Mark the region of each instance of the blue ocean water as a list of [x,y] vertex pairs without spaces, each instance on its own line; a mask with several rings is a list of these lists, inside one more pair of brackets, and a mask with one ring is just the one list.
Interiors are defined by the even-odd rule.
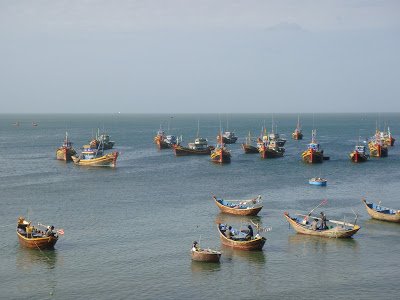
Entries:
[[[399,291],[398,254],[400,250],[400,225],[371,220],[360,203],[362,197],[396,209],[400,208],[399,198],[400,158],[398,144],[389,149],[389,157],[371,160],[363,164],[352,164],[347,156],[361,136],[363,140],[374,133],[377,120],[381,126],[388,123],[395,137],[400,131],[400,114],[308,114],[300,116],[304,134],[303,141],[291,141],[291,133],[297,124],[297,114],[275,114],[274,119],[280,133],[288,138],[285,157],[262,161],[258,155],[244,155],[240,146],[249,130],[258,135],[264,123],[271,128],[271,114],[195,115],[130,115],[126,114],[92,115],[1,115],[0,122],[0,231],[2,235],[0,246],[0,296],[5,299],[127,299],[176,299],[183,298],[202,299],[219,297],[226,299],[305,298],[314,295],[344,299],[396,298]],[[227,198],[248,198],[262,194],[265,208],[253,220],[273,229],[266,234],[267,241],[262,252],[243,252],[221,247],[215,223],[247,224],[248,219],[221,214],[210,198],[214,194]],[[182,135],[186,144],[196,136],[198,119],[200,122],[200,134],[214,144],[221,123],[226,128],[226,117],[230,127],[239,137],[238,144],[228,146],[232,153],[232,164],[221,166],[211,163],[208,156],[188,157],[175,157],[171,150],[157,151],[152,139],[160,125],[173,134]],[[77,148],[89,141],[97,128],[105,129],[116,142],[116,149],[121,152],[116,169],[84,168],[55,160],[55,150],[62,142],[66,130]],[[294,234],[283,217],[283,212],[307,212],[324,199],[329,203],[321,209],[331,218],[354,221],[352,209],[359,214],[357,222],[361,227],[359,233],[349,240],[322,239]],[[34,222],[48,223],[64,229],[65,234],[57,243],[54,251],[28,250],[20,247],[15,232],[15,223],[19,215],[27,216]],[[305,165],[299,158],[309,141],[312,127],[317,128],[317,138],[330,160],[318,165]],[[189,251],[193,240],[200,240],[202,246],[222,249],[223,254],[220,265],[191,262]],[[309,186],[308,178],[321,175],[329,180],[326,188]],[[19,128],[11,124],[17,121],[21,122]],[[32,121],[38,122],[38,127],[32,127]]]

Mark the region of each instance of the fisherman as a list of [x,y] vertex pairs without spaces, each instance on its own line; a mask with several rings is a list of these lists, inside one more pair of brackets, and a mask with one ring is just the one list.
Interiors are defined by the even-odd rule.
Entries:
[[327,229],[327,219],[325,214],[323,213],[325,212],[322,212],[320,213],[321,217],[321,224],[320,229],[325,230],[323,229]]
[[192,245],[192,252],[198,251],[199,250],[199,246],[197,241],[194,241]]
[[225,236],[229,239],[233,238],[232,237],[232,231],[231,233],[232,228],[230,225],[227,230],[225,232]]
[[311,226],[312,230],[316,231],[318,227],[318,219],[315,218],[312,223]]
[[45,233],[47,235],[45,236],[51,237],[49,236],[53,236],[56,234],[52,231],[54,230],[54,226],[48,226]]
[[246,236],[246,240],[250,240],[252,239],[254,234],[253,233],[253,229],[251,225],[248,225],[248,230],[249,230]]

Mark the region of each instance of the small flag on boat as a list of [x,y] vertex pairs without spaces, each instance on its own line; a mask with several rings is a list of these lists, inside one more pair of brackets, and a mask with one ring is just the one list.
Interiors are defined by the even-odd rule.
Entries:
[[57,232],[59,235],[64,235],[64,230],[62,229],[58,229]]

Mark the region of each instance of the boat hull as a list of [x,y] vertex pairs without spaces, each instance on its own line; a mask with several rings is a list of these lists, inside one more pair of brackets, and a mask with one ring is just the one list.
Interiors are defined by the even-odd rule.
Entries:
[[76,155],[76,151],[72,148],[61,147],[57,149],[56,154],[56,159],[59,160],[68,161],[72,161],[72,156]]
[[367,162],[366,161],[368,160],[368,156],[364,154],[360,153],[356,151],[352,151],[349,156],[351,161],[355,163]]
[[213,149],[215,148],[212,146],[208,146],[207,148],[203,149],[193,149],[181,146],[176,146],[173,148],[176,156],[198,155],[210,155]]
[[58,237],[54,237],[52,236],[48,237],[32,238],[28,238],[24,236],[17,231],[17,235],[19,240],[20,245],[27,248],[36,249],[53,249],[57,241],[58,241]]
[[255,216],[260,212],[263,207],[263,206],[252,208],[245,208],[247,209],[239,208],[233,208],[226,206],[222,204],[214,198],[214,201],[216,205],[217,205],[221,212],[228,214],[234,215],[247,216]]
[[193,261],[203,262],[218,263],[220,262],[221,252],[215,251],[199,250],[197,251],[191,251],[191,257]]
[[218,150],[220,151],[215,151],[211,153],[211,158],[212,162],[220,164],[229,163],[231,162],[231,156],[229,152],[228,151],[224,151]]
[[262,250],[263,247],[266,241],[267,240],[263,237],[262,237],[247,241],[237,241],[230,239],[227,238],[221,231],[219,227],[218,228],[218,229],[220,236],[221,243],[225,246],[230,247],[234,249],[248,251],[258,251]]
[[317,236],[329,238],[349,238],[356,234],[360,228],[357,224],[352,228],[354,229],[342,230],[338,230],[337,228],[322,230],[314,230],[310,229],[294,220],[288,215],[290,214],[285,213],[284,215],[287,220],[292,227],[296,232],[301,234]]
[[261,147],[259,150],[260,155],[262,159],[276,158],[283,157],[283,153],[282,151],[278,151],[267,147]]
[[254,146],[247,144],[242,144],[242,148],[245,154],[250,154],[259,153],[258,148]]
[[311,163],[309,164],[318,163],[322,163],[324,159],[323,152],[318,151],[314,151],[310,149],[308,149],[302,153],[302,160],[306,163]]
[[380,220],[383,221],[398,223],[400,223],[400,213],[399,209],[396,213],[397,214],[387,214],[380,212],[377,211],[371,208],[368,204],[370,204],[372,207],[372,203],[367,203],[365,199],[363,199],[362,202],[363,202],[368,214],[374,219]]
[[302,140],[303,138],[303,134],[300,132],[293,132],[292,134],[292,138],[296,140]]
[[326,186],[327,184],[327,182],[325,181],[320,181],[322,182],[316,181],[314,181],[310,180],[309,183],[310,185],[321,186]]
[[104,155],[100,157],[91,159],[80,159],[79,157],[73,156],[72,155],[72,159],[76,165],[84,166],[105,167],[116,167],[116,163],[119,153],[117,152],[112,152],[114,153]]

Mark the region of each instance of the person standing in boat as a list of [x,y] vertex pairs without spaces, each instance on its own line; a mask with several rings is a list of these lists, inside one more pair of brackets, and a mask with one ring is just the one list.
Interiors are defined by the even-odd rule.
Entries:
[[327,229],[327,219],[325,214],[323,213],[325,212],[322,212],[320,213],[321,217],[321,225],[320,227],[322,230]]
[[246,236],[246,240],[251,240],[253,238],[254,232],[253,234],[253,229],[251,225],[248,225],[248,230],[249,230]]

